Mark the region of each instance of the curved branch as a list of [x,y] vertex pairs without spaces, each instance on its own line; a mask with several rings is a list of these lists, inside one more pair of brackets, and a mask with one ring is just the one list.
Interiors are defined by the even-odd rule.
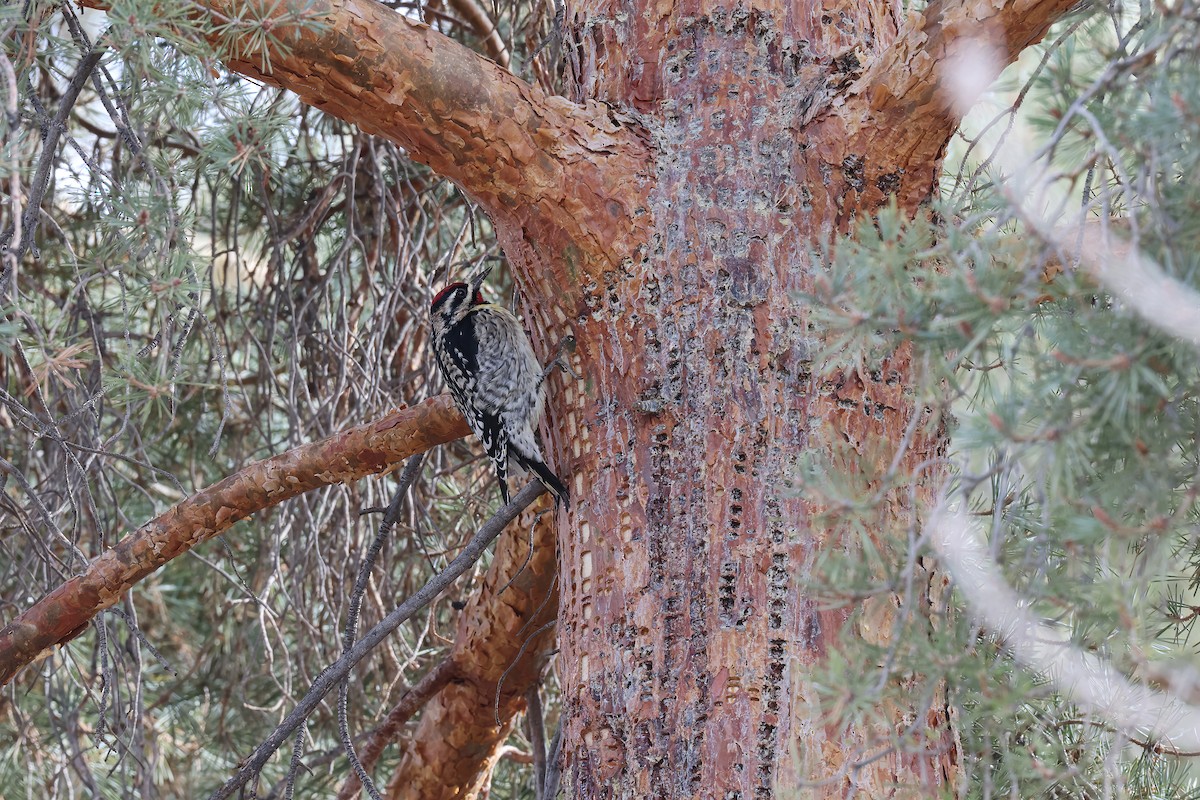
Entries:
[[[913,121],[930,114],[945,119],[951,133],[961,115],[1024,49],[1044,39],[1051,25],[1077,4],[1078,0],[932,0],[923,12],[911,15],[899,37],[860,80],[859,91],[874,113],[894,122]],[[954,73],[962,64],[983,64],[979,73],[966,76]]]
[[[260,12],[261,27],[273,34],[260,49],[244,47],[224,56],[228,68],[297,94],[302,101],[403,146],[410,157],[457,183],[514,237],[522,235],[556,257],[577,248],[580,252],[609,253],[617,245],[597,232],[612,230],[615,222],[631,219],[638,204],[626,188],[635,175],[648,173],[648,146],[637,126],[596,101],[581,105],[545,93],[488,59],[427,26],[371,0],[281,0]],[[255,19],[257,0],[211,0],[205,5],[215,18]]]
[[84,573],[62,584],[0,630],[0,685],[6,684],[22,669],[50,647],[67,642],[81,633],[94,616],[118,602],[131,587],[172,559],[254,513],[313,489],[352,481],[389,470],[408,457],[442,443],[465,436],[470,431],[448,396],[442,395],[370,423],[250,465],[185,500],[132,533],[89,564]]
[[[933,548],[950,572],[971,614],[1001,639],[1017,661],[1041,677],[1072,702],[1132,737],[1162,740],[1153,746],[1161,751],[1200,752],[1200,707],[1185,701],[1192,678],[1176,677],[1169,692],[1160,692],[1143,683],[1130,680],[1108,659],[1084,650],[1071,642],[1068,634],[1040,618],[1027,598],[1020,597],[1006,580],[979,531],[980,525],[963,510],[964,502],[944,497],[933,512],[927,529]],[[1163,678],[1172,677],[1164,671]]]

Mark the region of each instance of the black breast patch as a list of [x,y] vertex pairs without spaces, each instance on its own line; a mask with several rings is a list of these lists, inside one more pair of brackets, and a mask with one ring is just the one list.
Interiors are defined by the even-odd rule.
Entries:
[[474,320],[469,313],[465,318],[447,330],[443,338],[444,350],[462,375],[476,375],[478,370],[478,343],[474,334]]

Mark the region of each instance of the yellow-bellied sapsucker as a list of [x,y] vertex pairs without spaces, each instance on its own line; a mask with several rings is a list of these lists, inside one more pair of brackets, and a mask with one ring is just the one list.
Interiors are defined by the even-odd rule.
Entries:
[[506,505],[510,497],[506,474],[510,458],[522,467],[533,472],[558,500],[569,507],[569,491],[545,463],[533,431],[543,411],[542,384],[548,371],[544,371],[535,356],[525,330],[513,314],[499,305],[485,302],[480,288],[491,267],[474,274],[469,283],[455,282],[440,290],[431,303],[432,345],[436,360],[454,399],[472,431],[478,436],[494,463],[502,499]]

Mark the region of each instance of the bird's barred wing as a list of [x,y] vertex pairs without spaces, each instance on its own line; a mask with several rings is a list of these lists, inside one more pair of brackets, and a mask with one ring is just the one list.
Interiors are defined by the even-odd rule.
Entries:
[[540,374],[540,368],[525,332],[516,318],[507,309],[491,304],[474,307],[462,323],[473,325],[478,383],[475,402],[481,410],[496,413],[513,409],[514,403],[529,402],[530,388],[538,385],[537,378]]

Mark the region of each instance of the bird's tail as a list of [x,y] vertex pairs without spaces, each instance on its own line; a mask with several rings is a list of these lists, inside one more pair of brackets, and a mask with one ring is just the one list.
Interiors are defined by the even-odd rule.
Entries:
[[528,457],[518,452],[514,452],[514,457],[521,466],[527,470],[534,472],[541,481],[556,498],[556,502],[561,503],[569,510],[570,506],[569,492],[566,485],[552,472],[546,464],[539,459]]

